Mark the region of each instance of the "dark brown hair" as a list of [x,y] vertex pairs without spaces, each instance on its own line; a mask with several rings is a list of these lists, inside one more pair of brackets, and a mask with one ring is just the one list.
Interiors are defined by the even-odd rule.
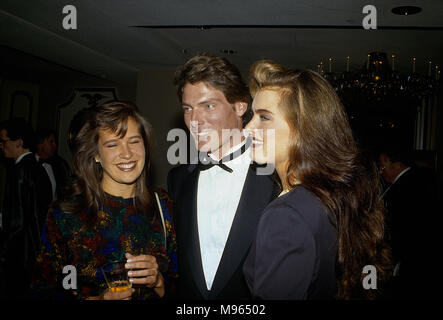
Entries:
[[72,187],[70,199],[60,204],[63,211],[78,215],[85,223],[89,227],[93,227],[97,221],[97,214],[100,207],[106,203],[106,195],[101,186],[101,181],[103,177],[103,171],[101,165],[94,160],[98,152],[99,130],[111,130],[121,137],[125,136],[127,129],[127,123],[129,118],[134,119],[142,136],[146,154],[145,165],[135,185],[135,205],[143,212],[151,212],[154,207],[152,194],[147,185],[150,166],[151,140],[152,131],[151,126],[140,114],[136,106],[127,102],[110,101],[92,108],[88,112],[88,117],[84,119],[84,123],[72,141],[73,159],[73,171],[76,177]]
[[230,104],[238,102],[244,102],[248,104],[248,107],[242,118],[245,125],[250,120],[252,115],[250,105],[251,99],[248,88],[242,78],[240,71],[231,63],[225,58],[211,55],[207,53],[202,53],[188,60],[184,65],[179,67],[175,72],[174,83],[177,87],[177,93],[180,103],[182,102],[183,87],[188,83],[193,84],[199,82],[203,82],[222,92]]
[[388,279],[392,268],[389,248],[386,244],[385,232],[384,205],[381,198],[381,189],[378,171],[375,163],[364,156],[354,140],[346,114],[338,96],[327,80],[315,72],[308,70],[295,70],[287,69],[271,61],[257,61],[251,68],[250,90],[253,97],[260,89],[276,90],[280,95],[279,108],[283,113],[291,131],[291,144],[289,150],[289,163],[286,173],[286,183],[294,189],[298,182],[316,195],[332,215],[338,234],[337,270],[338,284],[338,298],[344,299],[359,298],[376,298],[376,290],[364,290],[362,284],[364,275],[362,272],[365,265],[375,265],[377,272],[378,287]]

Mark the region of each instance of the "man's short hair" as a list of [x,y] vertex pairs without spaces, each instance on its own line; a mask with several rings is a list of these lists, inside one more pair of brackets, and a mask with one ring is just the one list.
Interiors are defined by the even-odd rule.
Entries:
[[187,83],[194,84],[199,82],[203,82],[222,92],[229,103],[233,104],[237,102],[244,102],[248,104],[248,108],[243,117],[243,124],[247,123],[251,117],[250,104],[252,100],[247,86],[243,80],[240,72],[237,67],[232,64],[225,58],[216,56],[206,53],[202,53],[190,59],[176,70],[173,84],[177,86],[177,93],[180,103],[182,102],[183,88]]
[[23,141],[23,148],[28,149],[33,149],[35,145],[35,137],[34,132],[30,124],[22,118],[13,118],[2,123],[0,129],[5,129],[10,140],[14,141],[20,139]]
[[392,163],[397,162],[404,163],[402,164],[410,166],[412,162],[411,155],[411,150],[410,150],[406,148],[402,148],[392,145],[386,145],[379,149],[378,153],[379,157],[381,154],[385,154],[389,158]]
[[39,129],[36,133],[36,145],[38,145],[44,143],[44,140],[48,138],[52,135],[53,135],[56,140],[57,138],[55,131],[51,129],[43,128],[44,129]]

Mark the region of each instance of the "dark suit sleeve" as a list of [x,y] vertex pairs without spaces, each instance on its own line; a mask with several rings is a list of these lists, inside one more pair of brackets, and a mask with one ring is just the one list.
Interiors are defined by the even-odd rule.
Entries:
[[177,202],[176,201],[180,193],[182,182],[183,184],[184,174],[184,167],[182,166],[172,168],[168,173],[167,180],[167,185],[169,197],[171,198],[173,202]]
[[313,277],[316,257],[316,249],[314,237],[308,226],[294,209],[284,206],[273,208],[273,209],[265,213],[259,224],[257,235],[255,253],[252,291],[254,296],[264,299],[306,299],[309,286]]
[[8,204],[4,209],[3,215],[4,219],[2,245],[0,256],[9,258],[10,252],[14,252],[14,245],[21,242],[17,240],[24,232],[24,211],[22,206],[17,204],[21,198],[21,192],[23,184],[19,183],[18,178],[12,178],[8,175],[8,187],[5,194],[5,203],[7,200]]

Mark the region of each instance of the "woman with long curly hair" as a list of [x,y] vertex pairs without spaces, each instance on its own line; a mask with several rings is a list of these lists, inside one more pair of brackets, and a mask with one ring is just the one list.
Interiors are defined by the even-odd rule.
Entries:
[[265,299],[355,299],[375,298],[380,290],[364,289],[363,284],[365,265],[375,266],[378,289],[391,273],[390,250],[385,244],[384,207],[381,197],[377,165],[364,157],[355,141],[343,107],[335,91],[323,77],[313,71],[288,69],[271,61],[263,60],[255,63],[251,68],[250,92],[254,99],[252,106],[254,116],[246,127],[253,139],[252,159],[258,163],[272,163],[275,167],[282,189],[280,196],[267,206],[259,224],[256,239],[244,266],[244,271],[247,282],[254,296]]
[[[107,300],[159,298],[167,294],[176,275],[175,238],[171,214],[171,203],[164,192],[154,192],[148,185],[151,151],[151,126],[140,114],[135,106],[130,103],[113,101],[91,108],[80,129],[72,141],[73,159],[73,168],[76,178],[69,197],[54,204],[48,215],[42,236],[42,251],[37,261],[33,286],[33,297],[39,298]],[[121,261],[125,264],[132,287],[125,290],[110,290],[108,280],[103,272],[108,262]],[[63,287],[64,267],[69,265],[76,268],[76,280],[77,288]]]

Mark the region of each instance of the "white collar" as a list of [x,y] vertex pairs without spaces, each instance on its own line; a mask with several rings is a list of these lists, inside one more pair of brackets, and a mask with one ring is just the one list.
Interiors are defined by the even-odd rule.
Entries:
[[32,154],[32,152],[27,152],[25,153],[20,156],[19,157],[15,162],[15,164],[18,164],[22,159],[24,157],[29,154]]
[[403,171],[399,173],[395,179],[392,184],[393,184],[405,173],[411,169],[411,167],[409,167],[403,170]]
[[384,196],[390,189],[399,178],[405,173],[411,169],[411,167],[409,167],[405,169],[401,172],[400,173],[395,179],[392,183],[392,184],[389,185],[383,193],[382,196],[383,198]]

